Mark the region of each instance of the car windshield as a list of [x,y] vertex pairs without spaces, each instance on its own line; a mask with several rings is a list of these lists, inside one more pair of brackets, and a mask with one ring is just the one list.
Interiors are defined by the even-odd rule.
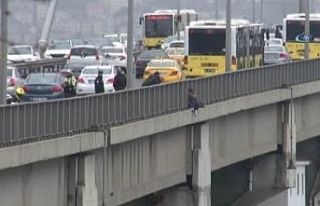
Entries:
[[184,55],[184,50],[180,49],[168,49],[167,52],[169,55]]
[[84,43],[83,39],[75,39],[70,42],[72,42],[72,46],[74,46],[83,45]]
[[149,62],[148,66],[151,67],[175,67],[175,62],[173,61],[152,61],[150,62]]
[[141,58],[152,59],[157,58],[161,58],[165,57],[165,53],[162,51],[157,52],[153,51],[152,52],[148,51],[144,51],[146,52],[142,52],[139,57]]
[[122,48],[102,48],[102,52],[105,53],[123,53],[123,52]]
[[53,43],[47,47],[49,48],[47,49],[53,50],[66,49],[70,49],[71,47],[70,43],[68,42],[56,42],[58,43]]
[[56,83],[57,81],[58,74],[57,76],[57,74],[43,73],[40,73],[36,74],[30,74],[26,80],[27,83],[37,84],[46,83]]
[[170,47],[179,48],[183,48],[184,47],[184,43],[180,42],[172,42],[174,43],[170,43]]
[[281,40],[273,39],[269,40],[268,39],[267,43],[272,44],[280,44],[281,46]]
[[82,74],[87,75],[98,75],[98,71],[103,71],[104,76],[106,74],[112,74],[112,70],[111,68],[97,69],[99,68],[92,69],[94,68],[87,69],[85,68],[82,73]]
[[10,47],[8,50],[8,54],[11,55],[27,54],[32,54],[32,50],[31,47]]
[[173,41],[179,39],[175,36],[171,36],[167,37],[164,41],[164,43],[169,43]]
[[71,49],[71,51],[70,55],[77,56],[93,56],[97,55],[97,50],[95,48],[79,47],[80,48],[75,48]]
[[265,46],[265,51],[267,51],[270,52],[268,51],[273,52],[283,52],[284,51],[283,47],[273,46],[267,46],[266,48]]

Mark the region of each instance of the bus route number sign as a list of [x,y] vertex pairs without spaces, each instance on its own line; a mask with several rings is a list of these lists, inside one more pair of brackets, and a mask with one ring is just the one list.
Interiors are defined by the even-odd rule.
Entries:
[[170,18],[170,16],[168,15],[149,15],[151,16],[147,16],[147,20],[169,20]]

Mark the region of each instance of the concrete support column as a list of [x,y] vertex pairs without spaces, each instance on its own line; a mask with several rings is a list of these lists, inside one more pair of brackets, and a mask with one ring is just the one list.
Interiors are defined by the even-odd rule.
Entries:
[[98,206],[98,191],[95,179],[96,177],[95,168],[95,159],[93,154],[89,154],[91,155],[86,155],[83,159],[84,166],[83,167],[84,172],[83,177],[83,181],[84,183],[82,187],[82,194],[83,198],[82,205],[85,206]]
[[[296,169],[289,167],[296,165],[296,127],[294,113],[294,106],[293,102],[285,102],[282,107],[282,111],[283,116],[282,121],[283,134],[280,141],[282,146],[281,149],[281,155],[278,162],[279,166],[277,177],[277,186],[280,187],[290,188],[295,187],[296,177]],[[292,160],[293,165],[289,165]]]
[[211,158],[210,145],[209,124],[208,122],[193,126],[193,137],[192,135],[193,143],[193,175],[192,184],[195,195],[195,206],[211,206]]

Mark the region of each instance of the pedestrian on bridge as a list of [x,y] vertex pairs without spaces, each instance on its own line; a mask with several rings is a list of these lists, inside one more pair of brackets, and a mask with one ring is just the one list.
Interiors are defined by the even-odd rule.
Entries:
[[100,93],[104,93],[105,92],[103,78],[103,72],[104,71],[100,70],[98,71],[98,75],[95,80],[95,92],[96,94]]
[[188,108],[191,109],[192,112],[194,116],[196,116],[196,112],[199,108],[204,107],[204,104],[203,103],[198,101],[197,96],[194,90],[190,88],[189,90],[188,88]]
[[117,91],[124,90],[126,87],[126,80],[125,71],[123,71],[121,67],[118,67],[117,69],[117,73],[114,79],[113,86],[116,92]]
[[64,82],[64,93],[65,97],[72,97],[76,96],[76,89],[77,81],[75,77],[73,76],[71,72],[69,73],[67,73],[66,78]]

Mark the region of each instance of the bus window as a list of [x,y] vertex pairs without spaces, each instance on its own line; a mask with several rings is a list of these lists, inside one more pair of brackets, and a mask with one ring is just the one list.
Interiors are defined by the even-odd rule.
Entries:
[[173,34],[173,19],[172,15],[148,15],[150,16],[146,16],[145,23],[145,36],[148,37],[155,37],[153,38],[160,37],[165,37],[169,36]]
[[190,29],[189,32],[189,55],[225,55],[225,29]]
[[300,21],[287,21],[287,26],[286,37],[286,41],[289,42],[295,41],[295,38],[299,35],[303,33],[304,33],[304,22]]

